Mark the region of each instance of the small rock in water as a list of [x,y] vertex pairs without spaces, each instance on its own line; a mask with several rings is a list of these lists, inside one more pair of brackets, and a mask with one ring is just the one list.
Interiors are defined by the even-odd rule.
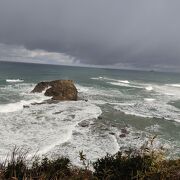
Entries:
[[83,127],[88,127],[89,126],[89,122],[87,121],[83,121],[77,124],[80,126]]
[[122,128],[121,131],[122,134],[128,134],[130,133],[126,130],[128,129]]
[[116,134],[113,132],[109,132],[109,134],[114,135]]
[[116,127],[116,125],[112,124],[111,127]]
[[70,115],[70,116],[73,120],[75,117],[74,113],[73,115]]
[[119,137],[122,138],[126,137],[126,134],[120,134]]
[[27,105],[23,105],[23,108],[29,108],[31,107]]
[[44,100],[43,102],[37,103],[38,102],[32,103],[30,104],[32,105],[39,105],[46,104],[46,102]]
[[102,119],[102,117],[100,116],[98,116],[98,119]]

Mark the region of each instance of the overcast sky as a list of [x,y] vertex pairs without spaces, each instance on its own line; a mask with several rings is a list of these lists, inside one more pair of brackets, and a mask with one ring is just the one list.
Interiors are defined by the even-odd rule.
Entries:
[[86,0],[0,0],[0,60],[22,61],[61,64],[82,64],[108,66],[113,66],[121,68],[160,69],[180,70],[180,0]]

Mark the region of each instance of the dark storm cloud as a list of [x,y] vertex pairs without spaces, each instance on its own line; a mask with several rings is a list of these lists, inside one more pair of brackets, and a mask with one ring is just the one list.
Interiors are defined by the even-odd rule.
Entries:
[[65,0],[0,0],[0,43],[23,45],[27,48],[32,50],[37,49],[41,49],[52,52],[57,52],[66,53],[80,60],[81,63],[103,65],[110,65],[123,63],[132,65],[135,67],[140,67],[144,68],[162,65],[166,66],[174,64],[174,66],[180,66],[180,19],[180,13],[179,9],[180,5],[180,0],[175,0],[171,1],[167,0],[150,0],[152,1],[139,0]]

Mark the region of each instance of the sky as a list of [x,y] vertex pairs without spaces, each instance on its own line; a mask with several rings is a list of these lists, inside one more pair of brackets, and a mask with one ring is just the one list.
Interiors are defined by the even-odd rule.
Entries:
[[179,0],[111,0],[12,0],[0,0],[0,60],[9,61],[13,61],[56,64],[79,65],[106,67],[112,67],[128,69],[153,69],[169,71],[180,71],[180,4]]

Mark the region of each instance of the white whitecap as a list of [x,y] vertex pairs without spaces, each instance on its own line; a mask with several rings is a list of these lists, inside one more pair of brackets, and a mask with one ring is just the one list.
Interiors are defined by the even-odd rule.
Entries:
[[144,98],[144,100],[148,102],[152,102],[156,100],[152,98]]
[[6,82],[10,83],[23,82],[25,81],[21,79],[6,79]]
[[151,86],[147,86],[145,89],[148,91],[152,91],[153,89],[153,87]]
[[131,83],[127,80],[118,80],[118,82],[127,84]]
[[166,84],[169,86],[176,87],[180,88],[180,84]]
[[89,79],[95,80],[99,80],[104,78],[101,76],[98,77],[93,77]]
[[142,87],[140,86],[132,85],[126,82],[127,83],[119,82],[108,82],[106,83],[111,84],[117,86],[126,87],[135,88],[142,89]]
[[121,86],[130,87],[128,86],[130,85],[119,82],[107,82],[107,83],[117,86]]

